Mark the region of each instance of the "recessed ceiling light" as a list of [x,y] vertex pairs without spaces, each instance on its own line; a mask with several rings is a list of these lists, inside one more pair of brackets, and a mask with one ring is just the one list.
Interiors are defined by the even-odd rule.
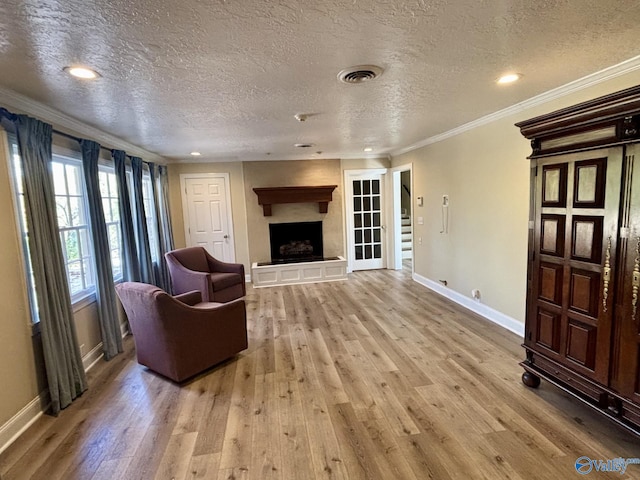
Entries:
[[372,152],[373,150],[373,148],[371,147],[366,147],[362,150],[364,150],[364,152]]
[[522,77],[522,75],[517,73],[510,73],[512,74],[507,74],[500,77],[497,81],[498,84],[507,84],[512,83],[518,80]]
[[192,156],[201,156],[201,153],[196,151],[194,151],[189,154]]
[[73,76],[78,78],[85,79],[93,79],[97,78],[101,76],[98,72],[89,68],[76,66],[66,66],[63,70]]

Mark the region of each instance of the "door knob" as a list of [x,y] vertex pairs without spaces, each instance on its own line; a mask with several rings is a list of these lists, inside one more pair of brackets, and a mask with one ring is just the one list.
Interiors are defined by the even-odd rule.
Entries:
[[225,234],[223,238],[226,239],[230,238],[229,237],[229,235]]

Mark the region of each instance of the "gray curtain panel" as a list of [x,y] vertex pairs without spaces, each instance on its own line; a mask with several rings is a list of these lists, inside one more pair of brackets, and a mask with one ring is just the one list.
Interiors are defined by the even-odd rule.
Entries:
[[[166,292],[171,292],[171,287],[169,271],[164,258],[164,254],[173,249],[173,241],[171,233],[171,228],[166,201],[165,189],[162,182],[162,166],[157,166],[153,163],[148,163],[153,188],[154,206],[156,214],[156,224],[158,233],[159,263],[156,270],[156,278],[159,287],[163,288]],[[166,181],[166,166],[165,169],[164,167]]]
[[103,348],[105,359],[109,360],[123,351],[123,347],[117,310],[116,295],[114,285],[109,242],[100,189],[98,164],[99,160],[100,144],[90,140],[81,140],[81,145],[85,185],[87,194],[96,271],[96,295]]
[[122,243],[123,279],[126,281],[141,281],[140,264],[138,260],[134,225],[126,173],[126,153],[121,150],[112,150],[112,154],[117,182],[119,201],[120,224]]
[[163,265],[165,269],[169,285],[170,283],[170,276],[166,262],[164,259],[164,254],[174,249],[174,243],[172,225],[170,215],[169,190],[168,177],[168,171],[167,166],[161,165],[158,168],[159,174],[160,196],[159,194],[160,206],[159,214],[162,224],[162,229],[160,233],[161,243],[163,250]]
[[141,158],[137,157],[130,157],[131,161],[133,177],[133,191],[134,199],[133,208],[135,209],[136,219],[135,225],[137,236],[137,249],[140,268],[141,282],[149,284],[156,284],[149,242],[149,237],[144,208],[143,189],[142,179],[143,173],[143,162]]
[[88,387],[78,344],[58,228],[54,189],[51,171],[52,126],[24,115],[19,115],[15,121],[24,177],[24,189],[29,245],[41,330],[47,381],[51,400],[51,410],[54,415],[67,406]]

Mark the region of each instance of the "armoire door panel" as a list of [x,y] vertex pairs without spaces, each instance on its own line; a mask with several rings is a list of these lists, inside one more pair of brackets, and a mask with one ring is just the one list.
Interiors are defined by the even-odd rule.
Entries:
[[540,251],[545,254],[557,256],[563,256],[565,245],[564,241],[565,231],[565,216],[554,214],[543,214],[541,221],[541,236]]
[[[528,346],[579,372],[586,377],[599,382],[607,382],[611,347],[611,316],[617,243],[614,235],[618,225],[618,208],[622,159],[622,148],[571,153],[537,161],[536,194],[535,198],[537,217],[534,224],[534,253],[532,263],[531,297],[536,305],[528,309],[531,328],[527,329]],[[604,271],[608,271],[608,307],[603,307]],[[607,239],[612,236],[610,249],[604,248],[603,237]]]
[[605,201],[606,158],[599,158],[580,161],[575,163],[574,188],[574,193],[573,204],[574,208],[603,208]]
[[623,187],[625,194],[625,200],[622,204],[621,225],[625,238],[621,239],[621,243],[625,245],[624,252],[625,256],[620,263],[621,272],[617,278],[623,283],[617,287],[619,294],[616,299],[616,336],[619,342],[618,353],[612,370],[616,373],[611,383],[626,397],[640,405],[640,147],[637,143],[626,147],[623,176]]
[[601,263],[602,256],[603,216],[586,216],[574,215],[572,218],[572,244],[571,253],[572,259],[598,264]]
[[570,285],[569,306],[570,310],[597,318],[599,308],[601,276],[600,273],[596,272],[572,268],[571,273]]
[[554,165],[544,165],[542,169],[542,207],[548,207],[564,208],[566,206],[567,190],[567,164],[556,164]]
[[597,328],[589,325],[572,321],[569,320],[567,332],[567,341],[566,356],[573,361],[590,370],[594,370],[595,362],[596,345],[597,335]]
[[541,308],[538,311],[537,333],[536,336],[538,344],[559,354],[560,348],[560,315],[548,311]]
[[561,306],[562,300],[563,276],[563,266],[561,265],[549,263],[541,263],[539,275],[540,282],[539,289],[539,298],[548,302]]

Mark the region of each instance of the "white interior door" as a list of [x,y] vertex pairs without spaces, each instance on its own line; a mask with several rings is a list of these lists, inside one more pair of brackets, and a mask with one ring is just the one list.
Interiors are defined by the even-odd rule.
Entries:
[[187,246],[203,246],[213,257],[226,262],[235,262],[235,253],[232,235],[233,231],[229,190],[229,178],[227,174],[202,174],[200,175],[181,175],[183,198],[183,209],[185,225],[185,234]]
[[386,267],[386,232],[384,207],[385,203],[385,170],[346,171],[347,213],[348,260],[351,270],[381,269]]
[[[401,175],[405,172],[409,172],[410,183],[409,188],[409,197],[413,189],[412,164],[406,164],[394,167],[389,170],[390,178],[390,189],[388,189],[390,201],[389,204],[390,208],[389,221],[390,229],[388,239],[388,258],[387,263],[389,267],[398,270],[403,269],[403,237],[406,240],[404,231],[402,215],[402,192],[403,188]],[[409,212],[411,219],[410,224],[413,225],[413,211],[412,207]],[[412,233],[409,238],[412,244],[413,240]],[[411,226],[411,233],[414,228]],[[413,255],[411,257],[413,263]],[[413,253],[413,247],[411,251]]]

